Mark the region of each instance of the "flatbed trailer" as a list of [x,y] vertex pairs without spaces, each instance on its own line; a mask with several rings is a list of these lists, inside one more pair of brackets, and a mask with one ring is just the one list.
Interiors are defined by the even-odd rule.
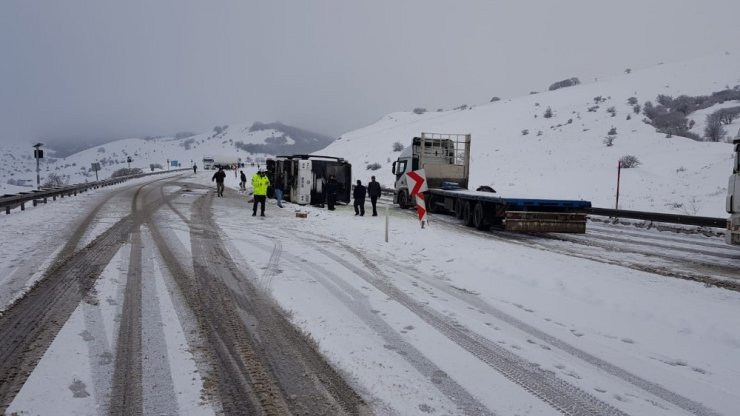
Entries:
[[407,208],[416,204],[416,198],[411,195],[411,188],[407,179],[407,173],[423,169],[428,187],[424,200],[428,211],[433,213],[442,212],[453,213],[467,225],[483,230],[488,229],[492,226],[502,226],[506,231],[527,232],[548,232],[585,233],[586,225],[586,209],[591,207],[590,201],[574,200],[560,200],[521,198],[507,198],[498,196],[492,188],[483,186],[474,191],[467,189],[469,181],[470,153],[471,134],[422,133],[419,137],[414,137],[410,145],[403,150],[393,165],[392,171],[396,176],[394,187],[394,202],[402,208]]
[[584,233],[586,226],[586,209],[591,207],[590,201],[574,200],[561,200],[518,198],[504,198],[489,192],[457,189],[431,188],[426,194],[425,199],[428,211],[434,213],[451,212],[466,225],[485,231],[493,226],[502,226],[506,231],[525,232],[551,232]]

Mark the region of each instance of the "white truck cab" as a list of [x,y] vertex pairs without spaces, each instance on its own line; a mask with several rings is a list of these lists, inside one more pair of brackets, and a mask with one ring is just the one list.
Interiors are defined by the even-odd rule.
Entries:
[[730,216],[727,223],[726,243],[740,246],[740,137],[736,137],[733,142],[735,153],[733,164],[733,172],[729,179],[728,186],[728,193],[726,199],[726,209]]

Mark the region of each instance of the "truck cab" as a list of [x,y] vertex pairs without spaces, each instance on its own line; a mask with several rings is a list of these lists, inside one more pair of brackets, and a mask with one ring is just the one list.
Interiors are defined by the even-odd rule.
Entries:
[[732,174],[729,178],[728,187],[728,193],[726,199],[726,211],[730,214],[727,223],[726,243],[734,245],[740,245],[740,137],[733,139],[733,144],[735,153],[734,157]]
[[394,202],[402,208],[406,208],[416,203],[409,194],[409,187],[407,181],[406,173],[424,168],[428,187],[441,187],[443,182],[457,183],[460,188],[466,188],[468,184],[471,134],[451,134],[423,133],[418,137],[414,137],[411,146],[406,147],[393,164],[392,171],[396,178],[394,186]]

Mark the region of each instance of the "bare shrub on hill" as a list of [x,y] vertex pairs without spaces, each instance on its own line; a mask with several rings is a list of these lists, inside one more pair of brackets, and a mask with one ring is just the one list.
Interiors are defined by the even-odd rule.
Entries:
[[499,97],[495,96],[489,101],[492,102],[496,102],[502,100]]
[[610,135],[609,135],[604,138],[603,143],[608,147],[609,147],[613,146],[614,141],[616,138],[616,136]]
[[428,110],[425,108],[418,107],[413,109],[413,113],[419,115],[424,114]]
[[612,126],[608,132],[607,134],[610,135],[617,135],[617,128],[614,126]]
[[369,164],[366,166],[366,170],[368,170],[375,171],[380,169],[381,167],[382,166],[378,163],[377,162]]
[[732,107],[721,109],[712,114],[724,125],[732,124],[736,118],[740,117],[740,106],[735,106],[737,107]]
[[521,132],[521,134],[525,136],[529,134],[529,130],[527,129],[523,129]]
[[186,150],[190,150],[192,145],[195,143],[195,139],[191,139],[193,138],[189,139],[188,139],[180,143],[180,146],[184,147]]
[[716,112],[712,114],[706,116],[706,122],[704,132],[705,137],[707,141],[718,142],[723,140],[727,134],[723,127],[721,122],[716,115]]
[[606,111],[612,116],[610,117],[615,117],[616,115],[616,110],[615,106],[609,106]]
[[641,163],[637,157],[633,155],[626,155],[619,159],[622,168],[633,168],[639,166]]
[[548,119],[554,116],[552,109],[548,106],[546,110],[543,115],[543,117],[548,118]]
[[404,145],[398,141],[393,143],[392,148],[394,152],[399,152],[403,150],[404,149]]
[[580,84],[580,80],[576,77],[572,77],[567,79],[560,81],[554,83],[549,86],[549,91],[553,91],[562,88],[574,86]]
[[115,171],[111,174],[111,178],[115,178],[120,177],[134,175],[143,173],[141,172],[143,171],[139,168],[122,168]]
[[639,114],[641,111],[641,106],[639,104],[635,104],[633,107],[633,111],[635,114]]
[[51,173],[46,176],[45,181],[40,186],[44,188],[48,188],[61,187],[67,185],[69,181],[69,177],[66,175],[59,175],[55,173]]
[[633,106],[637,104],[638,104],[638,99],[636,97],[632,96],[633,97],[629,97],[627,101],[628,104]]

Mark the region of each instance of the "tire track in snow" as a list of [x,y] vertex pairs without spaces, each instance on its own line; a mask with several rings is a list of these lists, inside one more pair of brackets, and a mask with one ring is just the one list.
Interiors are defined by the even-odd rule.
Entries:
[[[531,337],[539,340],[570,355],[630,384],[646,393],[663,400],[695,415],[708,416],[714,416],[719,415],[713,410],[708,408],[702,404],[680,395],[665,388],[658,384],[645,379],[595,356],[514,317],[493,306],[470,293],[458,290],[448,285],[434,280],[425,275],[407,267],[386,261],[385,265],[389,265],[399,273],[409,274],[440,291],[465,303],[521,331]],[[363,263],[370,260],[360,258]]]
[[142,309],[142,289],[141,284],[142,260],[142,246],[140,232],[137,228],[132,234],[131,250],[121,319],[118,332],[112,393],[110,403],[110,413],[114,415],[138,415],[143,414],[142,388],[142,335],[141,331]]
[[[465,415],[496,415],[491,411],[466,390],[450,377],[420,351],[407,341],[383,319],[373,312],[366,296],[337,275],[316,263],[301,257],[297,257],[286,260],[305,272],[320,284],[365,324],[384,340],[388,349],[395,351],[409,364],[428,380],[432,382],[439,391]],[[269,246],[253,240],[249,243],[267,252],[271,250]],[[270,236],[260,234],[264,237]]]
[[446,317],[420,304],[391,284],[389,279],[373,264],[353,248],[342,245],[343,248],[360,259],[371,272],[367,272],[337,255],[317,246],[309,240],[303,239],[329,258],[349,269],[389,297],[405,307],[449,339],[454,342],[513,382],[562,413],[568,415],[627,415],[622,411],[586,392],[560,379],[552,373],[544,370],[538,366],[523,359],[479,334],[460,328],[459,324],[452,322]]

